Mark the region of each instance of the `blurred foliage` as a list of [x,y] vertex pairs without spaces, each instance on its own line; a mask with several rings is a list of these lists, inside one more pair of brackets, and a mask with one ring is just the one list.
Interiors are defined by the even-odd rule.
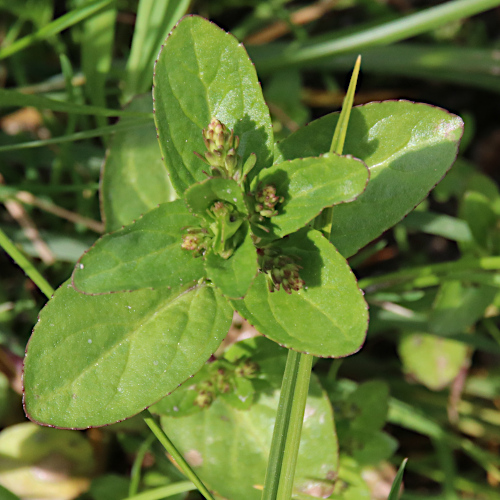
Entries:
[[[329,495],[339,499],[387,499],[400,460],[407,456],[403,500],[499,499],[500,469],[500,190],[500,128],[497,105],[500,82],[500,8],[426,28],[413,38],[379,46],[373,41],[351,52],[338,49],[348,37],[385,27],[422,9],[457,2],[430,0],[236,0],[187,2],[135,0],[0,0],[0,89],[51,100],[52,104],[34,100],[25,103],[13,94],[0,94],[0,227],[55,287],[67,279],[75,262],[103,228],[114,229],[170,195],[168,179],[161,170],[146,95],[125,108],[143,115],[115,117],[120,105],[150,88],[154,61],[165,34],[185,11],[206,16],[242,40],[256,63],[278,140],[283,139],[312,119],[340,108],[354,57],[360,52],[364,60],[355,104],[384,99],[411,99],[443,107],[463,116],[467,127],[457,163],[428,199],[396,227],[350,259],[370,306],[371,323],[366,344],[359,353],[342,361],[319,359],[310,389],[324,415],[335,415],[335,427],[324,421],[306,432],[316,456],[304,457],[304,487],[295,493],[298,499]],[[25,422],[20,395],[22,354],[45,297],[4,253],[0,256],[0,498],[41,498],[122,499],[140,492],[150,492],[149,498],[197,498],[199,493],[170,489],[185,480],[157,443],[152,443],[140,418],[85,432],[51,430]],[[238,483],[260,474],[267,447],[258,440],[267,435],[284,363],[283,350],[264,339],[238,343],[224,350],[193,379],[154,407],[180,448],[222,494],[221,475],[238,456],[241,478],[234,476],[230,498],[239,500]],[[240,339],[254,334],[249,326],[235,320],[229,339]],[[335,471],[321,470],[322,477],[311,477],[323,458],[322,445]],[[203,466],[197,447],[216,450]],[[98,196],[101,169],[107,195]]]

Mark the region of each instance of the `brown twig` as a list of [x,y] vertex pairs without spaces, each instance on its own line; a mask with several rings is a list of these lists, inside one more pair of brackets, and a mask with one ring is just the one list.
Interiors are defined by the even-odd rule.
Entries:
[[[290,15],[290,22],[295,25],[303,25],[319,19],[335,6],[338,2],[338,0],[320,0],[320,1],[312,5],[300,9]],[[284,21],[280,20],[245,38],[244,42],[248,44],[258,45],[268,43],[290,32],[290,25]]]
[[15,199],[27,204],[34,206],[40,209],[76,224],[81,224],[90,229],[98,233],[104,232],[104,223],[79,215],[78,213],[72,212],[52,203],[36,197],[31,193],[24,191],[20,191],[15,195]]

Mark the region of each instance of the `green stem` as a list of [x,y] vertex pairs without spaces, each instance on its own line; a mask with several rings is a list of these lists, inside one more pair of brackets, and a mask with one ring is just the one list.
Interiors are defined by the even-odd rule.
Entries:
[[54,294],[54,290],[51,286],[33,265],[17,248],[14,244],[0,228],[0,245],[19,267],[21,267],[25,273],[49,299]]
[[155,434],[151,434],[140,446],[131,469],[131,479],[129,487],[129,498],[137,494],[139,487],[141,470],[143,461],[146,454],[155,438]]
[[378,288],[386,288],[390,286],[415,279],[434,278],[436,274],[446,274],[465,271],[488,271],[500,269],[500,257],[494,255],[493,257],[473,258],[463,258],[456,261],[417,267],[410,269],[406,269],[392,273],[363,279],[358,282],[360,288],[365,289],[371,287]]
[[194,471],[161,428],[156,421],[152,414],[147,409],[145,411],[144,421],[169,454],[170,454],[184,474],[191,480],[205,498],[207,500],[214,500],[213,496],[199,478]]
[[300,442],[305,409],[309,386],[313,359],[314,355],[299,354],[299,364],[288,427],[288,435],[286,441],[283,457],[281,475],[277,497],[280,500],[290,500],[292,496],[293,485]]
[[184,482],[180,482],[165,486],[149,490],[133,496],[130,496],[124,500],[161,500],[168,497],[197,489],[195,485],[189,481]]
[[301,354],[295,351],[289,350],[284,374],[282,382],[280,397],[272,439],[269,457],[263,492],[262,500],[273,500],[277,498],[282,466],[283,456],[287,439],[292,410],[293,401],[300,363]]
[[316,41],[290,51],[289,45],[280,50],[252,53],[252,58],[260,74],[273,71],[279,68],[294,66],[302,66],[349,52],[359,52],[368,47],[391,44],[430,31],[450,22],[456,21],[496,7],[500,4],[500,0],[455,0],[438,5],[390,22],[346,36],[328,41]]

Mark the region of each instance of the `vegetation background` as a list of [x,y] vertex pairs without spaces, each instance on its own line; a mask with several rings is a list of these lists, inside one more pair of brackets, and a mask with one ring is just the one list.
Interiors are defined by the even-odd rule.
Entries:
[[[500,133],[498,97],[500,90],[500,2],[417,0],[323,0],[313,1],[263,0],[178,1],[126,0],[0,0],[0,244],[6,248],[9,238],[54,287],[66,280],[78,258],[104,230],[128,222],[128,210],[145,211],[170,195],[165,182],[147,183],[149,168],[161,160],[147,140],[154,137],[150,118],[117,117],[117,111],[137,95],[132,105],[149,110],[153,64],[165,35],[186,12],[204,15],[243,41],[256,65],[279,140],[311,120],[340,108],[355,55],[362,53],[362,69],[355,104],[388,99],[408,99],[443,107],[463,117],[466,124],[459,159],[448,176],[412,214],[350,260],[370,305],[371,325],[363,351],[343,361],[320,360],[314,367],[335,409],[341,456],[338,489],[332,498],[386,498],[397,466],[403,457],[409,457],[403,499],[500,499],[500,324],[500,237]],[[5,252],[0,252],[0,465],[0,483],[20,498],[74,498],[119,500],[144,490],[147,498],[197,498],[198,492],[164,490],[184,480],[149,436],[142,421],[134,419],[105,428],[72,433],[28,425],[22,411],[21,374],[24,349],[45,297]],[[448,3],[450,16],[424,22],[416,37],[409,27],[393,37],[392,24],[421,10]],[[106,160],[109,184],[119,193],[112,200],[98,197],[101,167]],[[251,330],[236,317],[230,340]],[[456,263],[463,256],[477,259],[472,267]],[[123,184],[141,194],[133,201]],[[476,11],[473,17],[461,17],[464,7]],[[0,498],[17,498],[6,491],[0,491]]]

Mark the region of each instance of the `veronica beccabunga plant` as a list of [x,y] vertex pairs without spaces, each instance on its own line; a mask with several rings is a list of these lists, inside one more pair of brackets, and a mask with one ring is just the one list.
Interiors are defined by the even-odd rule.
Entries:
[[[113,423],[130,417],[151,406],[199,371],[227,334],[235,310],[267,337],[290,350],[325,357],[343,357],[358,351],[364,340],[368,319],[367,305],[346,260],[413,210],[443,176],[454,161],[463,124],[460,118],[436,107],[405,101],[378,102],[354,108],[340,118],[336,112],[317,120],[275,145],[271,121],[253,65],[243,47],[230,35],[200,17],[190,16],[180,21],[167,40],[156,63],[154,81],[154,111],[160,149],[178,198],[148,211],[134,222],[102,237],[78,262],[71,278],[60,287],[42,311],[27,350],[24,375],[26,412],[32,420],[47,425],[78,429]],[[210,403],[213,393],[196,401],[200,408]]]

